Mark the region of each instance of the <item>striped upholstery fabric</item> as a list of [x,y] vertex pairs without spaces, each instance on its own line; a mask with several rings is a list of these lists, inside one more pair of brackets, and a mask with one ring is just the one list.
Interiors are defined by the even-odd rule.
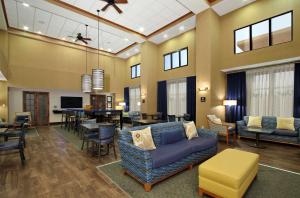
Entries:
[[227,134],[227,128],[229,129],[228,131],[230,134],[234,133],[234,129],[229,127],[228,125],[218,124],[212,121],[209,117],[208,115],[207,117],[208,125],[210,130],[220,135],[226,136]]
[[[299,144],[300,146],[300,120],[299,118],[295,118],[295,129],[299,136],[295,137],[287,136],[275,134],[261,134],[260,139],[262,140],[266,140],[280,142],[284,143]],[[255,134],[247,131],[247,126],[249,117],[245,116],[242,120],[237,122],[237,129],[239,136],[244,137],[255,138]],[[277,124],[276,117],[272,116],[263,116],[262,119],[262,126],[263,128],[272,129],[276,130]]]
[[[183,158],[179,161],[160,167],[156,169],[152,168],[152,160],[150,152],[141,149],[133,145],[130,131],[137,130],[144,128],[149,126],[140,126],[129,129],[125,129],[120,132],[119,144],[121,157],[122,162],[121,163],[124,169],[125,169],[138,178],[141,182],[146,183],[154,183],[159,180],[169,175],[190,165],[204,160],[216,154],[217,150],[217,145],[205,150],[198,152],[193,153],[188,156]],[[155,145],[158,147],[160,146],[160,134],[166,132],[172,128],[178,128],[184,130],[182,122],[172,122],[168,123],[165,123],[150,125]],[[200,138],[205,138],[212,137],[217,138],[216,134],[206,129],[198,129],[198,134]]]

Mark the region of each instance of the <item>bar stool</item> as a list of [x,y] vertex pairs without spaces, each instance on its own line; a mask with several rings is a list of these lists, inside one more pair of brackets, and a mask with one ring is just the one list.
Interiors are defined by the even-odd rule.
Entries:
[[66,111],[64,110],[63,109],[61,119],[61,123],[60,127],[62,128],[64,125],[66,128]]

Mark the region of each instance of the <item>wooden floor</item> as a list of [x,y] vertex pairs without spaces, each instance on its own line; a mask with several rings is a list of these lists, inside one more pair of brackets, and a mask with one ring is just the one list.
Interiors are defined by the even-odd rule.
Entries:
[[[100,163],[97,159],[89,156],[84,152],[77,150],[72,144],[68,143],[50,127],[38,127],[39,137],[32,137],[27,139],[27,145],[25,154],[27,159],[26,165],[22,168],[18,154],[0,156],[0,198],[13,197],[31,198],[38,197],[99,197],[103,198],[108,197],[127,197],[122,191],[116,187],[107,179],[97,171],[96,166],[114,161],[113,155],[104,157]],[[260,162],[265,164],[293,171],[300,172],[300,147],[269,143],[264,143],[267,149],[256,149],[248,146],[249,141],[238,141],[236,146],[240,149],[249,151],[259,153],[261,157]],[[224,143],[219,143],[219,151],[228,148]]]

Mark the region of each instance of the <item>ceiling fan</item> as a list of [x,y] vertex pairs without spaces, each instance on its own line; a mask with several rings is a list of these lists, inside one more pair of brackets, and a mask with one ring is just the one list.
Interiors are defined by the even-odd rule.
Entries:
[[81,33],[77,33],[77,36],[76,37],[70,36],[67,37],[73,38],[77,39],[74,41],[76,42],[80,41],[86,44],[88,44],[87,40],[88,41],[91,41],[91,38],[84,38]]
[[122,12],[122,10],[115,4],[126,4],[129,2],[126,0],[99,0],[102,1],[107,2],[107,6],[106,4],[101,10],[103,11],[107,11],[106,10],[109,6],[113,6],[117,11],[120,15]]

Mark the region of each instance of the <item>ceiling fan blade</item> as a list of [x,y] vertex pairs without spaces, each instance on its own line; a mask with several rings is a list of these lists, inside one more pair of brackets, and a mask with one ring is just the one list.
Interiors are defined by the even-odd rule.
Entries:
[[122,4],[127,4],[129,2],[126,0],[115,0],[115,3]]
[[73,36],[68,36],[68,38],[76,38]]
[[112,5],[118,12],[120,15],[122,12],[122,11],[117,5],[113,4]]
[[83,40],[86,40],[91,41],[93,39],[89,38],[83,38]]
[[109,3],[100,10],[104,11],[111,5]]
[[81,40],[83,43],[87,44],[89,43],[84,40]]

